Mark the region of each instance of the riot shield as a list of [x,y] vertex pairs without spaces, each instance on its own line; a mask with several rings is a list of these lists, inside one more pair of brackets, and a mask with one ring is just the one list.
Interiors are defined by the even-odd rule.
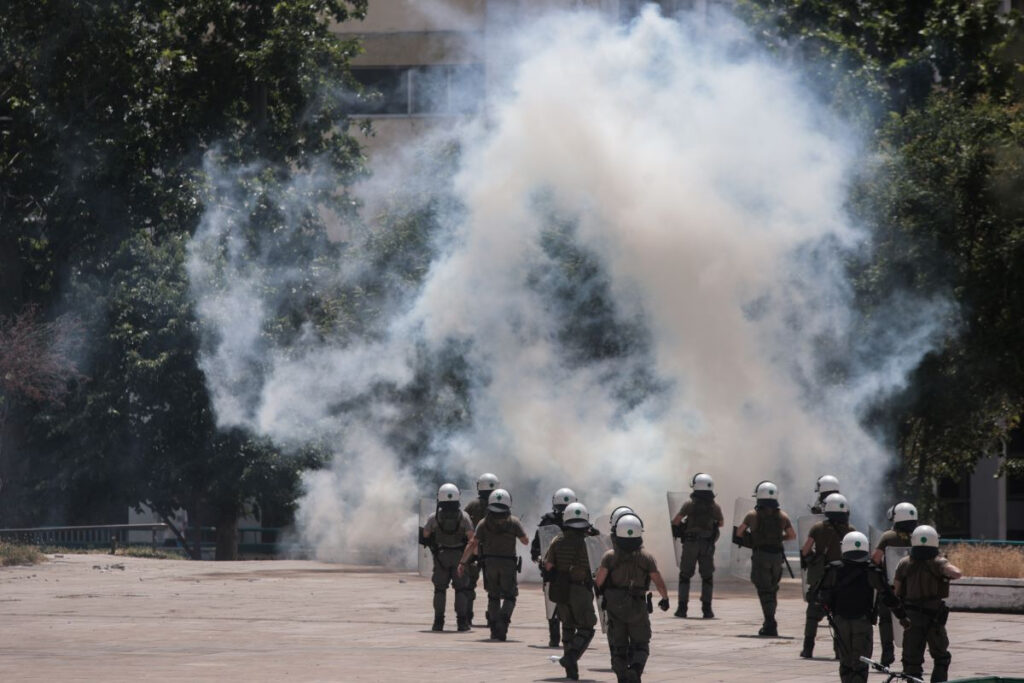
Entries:
[[[668,503],[670,524],[671,521],[679,511],[684,503],[689,499],[689,493],[685,492],[670,492],[666,494]],[[682,543],[682,539],[673,536],[674,555],[677,568],[681,564]]]
[[[817,523],[826,519],[825,515],[821,514],[810,514],[799,517],[797,521],[797,540],[801,549],[808,538],[810,529]],[[801,581],[802,595],[805,600],[809,589],[807,578],[807,569],[801,567]]]
[[[911,547],[887,546],[884,552],[884,559],[887,578],[890,585],[893,585],[896,568],[902,558],[910,554]],[[896,616],[892,615],[894,642],[897,644],[902,644],[903,628]]]
[[[746,547],[742,547],[730,542],[730,574],[746,581],[750,581],[752,549]],[[734,519],[732,533],[734,537],[736,531],[746,516],[754,508],[754,501],[749,498],[737,498],[734,507]]]
[[[595,576],[602,560],[607,551],[611,550],[611,540],[609,536],[605,534],[601,534],[594,536],[587,536],[585,540],[587,548],[588,558],[590,564],[591,576]],[[600,602],[595,595],[597,613],[600,621],[602,632],[606,631],[607,616],[605,611],[601,609]]]
[[877,528],[873,525],[869,525],[868,533],[869,545],[872,553],[877,547],[879,541],[884,531]]
[[[433,571],[433,559],[431,551],[427,548],[417,543],[418,553],[418,571],[419,575],[426,578],[431,578]],[[422,529],[426,523],[429,516],[436,511],[437,501],[433,498],[421,498],[419,504],[419,528],[417,533],[422,533]]]
[[[539,541],[541,564],[553,539],[561,533],[561,529],[555,524],[549,524],[537,528],[537,532]],[[545,609],[547,620],[554,618],[556,610],[556,604],[549,599],[548,594],[550,584],[547,582],[543,582],[543,592],[545,603]]]
[[911,547],[886,546],[884,553],[885,565],[886,573],[890,586],[893,585],[896,568],[902,558],[910,554]]

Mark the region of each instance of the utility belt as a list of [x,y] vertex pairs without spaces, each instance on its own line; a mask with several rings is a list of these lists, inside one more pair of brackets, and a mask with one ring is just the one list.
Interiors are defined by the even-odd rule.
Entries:
[[938,600],[929,600],[921,603],[909,602],[904,602],[904,609],[908,612],[917,612],[923,614],[931,619],[938,625],[946,625],[950,609],[942,599]]
[[691,542],[698,540],[712,540],[714,536],[714,531],[699,531],[695,532],[691,531],[685,531],[682,537],[684,541]]
[[763,545],[752,548],[754,553],[781,554],[785,551],[781,545]]
[[506,560],[515,561],[518,557],[515,555],[510,556],[487,554],[483,554],[479,557],[484,560],[490,559],[501,560]]
[[462,545],[439,545],[437,546],[439,550],[460,550],[460,551],[465,549],[466,545],[464,542]]
[[604,588],[604,592],[611,591],[620,591],[634,598],[644,598],[649,590],[649,587],[642,587],[626,588],[610,585]]

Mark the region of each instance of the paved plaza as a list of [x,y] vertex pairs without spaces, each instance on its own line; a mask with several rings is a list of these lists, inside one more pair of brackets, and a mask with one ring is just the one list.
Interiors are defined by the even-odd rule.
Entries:
[[[0,568],[0,681],[482,681],[558,681],[563,670],[551,662],[540,590],[536,584],[523,585],[507,643],[488,642],[486,628],[458,634],[451,613],[444,633],[430,632],[432,584],[415,574],[374,568],[303,561],[275,561],[223,563],[157,560],[97,555],[64,555],[39,566]],[[678,619],[657,610],[653,617],[654,639],[645,681],[838,681],[826,630],[820,630],[815,661],[798,659],[804,608],[796,581],[785,581],[779,607],[780,632],[790,639],[753,637],[760,624],[758,603],[750,585],[735,579],[718,579],[715,620]],[[953,613],[950,618],[952,677],[1024,673],[1024,616]],[[581,680],[615,681],[609,665],[607,644],[600,631],[581,663]],[[483,602],[477,599],[477,620],[482,622]],[[691,602],[691,612],[699,612],[699,603]]]

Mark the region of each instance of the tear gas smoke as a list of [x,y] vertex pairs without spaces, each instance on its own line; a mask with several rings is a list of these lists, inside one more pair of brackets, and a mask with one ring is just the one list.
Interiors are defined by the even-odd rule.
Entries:
[[[374,332],[332,343],[310,334],[278,347],[259,337],[270,308],[255,278],[269,276],[285,283],[304,274],[304,265],[268,251],[257,264],[233,257],[245,212],[211,208],[191,246],[190,269],[199,312],[210,333],[203,363],[221,423],[245,426],[287,445],[324,437],[337,448],[331,468],[306,474],[298,527],[322,558],[412,562],[417,500],[448,480],[470,488],[477,473],[495,471],[515,498],[514,511],[534,523],[555,489],[570,485],[594,515],[628,503],[647,520],[648,547],[668,558],[665,490],[685,490],[697,470],[713,474],[725,513],[763,478],[781,484],[783,507],[800,514],[820,473],[837,474],[855,512],[872,510],[892,455],[860,425],[869,402],[894,391],[937,338],[947,304],[898,296],[868,319],[855,313],[845,267],[869,239],[843,211],[847,186],[858,159],[857,140],[801,87],[799,76],[759,52],[741,26],[723,14],[699,26],[663,18],[650,8],[627,28],[591,12],[546,14],[540,21],[505,31],[508,72],[492,79],[508,86],[490,94],[487,120],[468,123],[452,134],[462,150],[452,186],[457,210],[441,213],[431,242],[432,258],[421,283],[392,290]],[[449,363],[460,358],[461,389],[434,391],[427,407],[394,399],[435,363]],[[421,459],[410,461],[395,444],[412,410],[464,417],[431,425],[407,438],[422,440]],[[378,161],[389,184],[430,188],[435,176],[416,176],[406,161]],[[350,252],[326,279],[341,281],[368,267]],[[379,205],[380,178],[363,186],[366,202]],[[249,197],[229,195],[224,184],[220,206],[244,207]],[[296,184],[330,183],[315,172],[294,175]],[[419,153],[439,144],[437,138],[420,141]],[[239,172],[210,165],[211,175]]]

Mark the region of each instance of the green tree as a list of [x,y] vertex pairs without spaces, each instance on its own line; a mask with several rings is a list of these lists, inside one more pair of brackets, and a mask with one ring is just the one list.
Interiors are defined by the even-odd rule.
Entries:
[[[330,24],[363,17],[367,0],[138,2],[62,0],[14,0],[6,4],[0,32],[0,283],[10,295],[0,305],[14,311],[25,302],[80,309],[89,334],[84,370],[90,380],[79,385],[66,410],[38,415],[32,443],[22,444],[24,453],[37,452],[39,488],[87,506],[99,490],[124,503],[150,502],[162,515],[178,504],[195,512],[213,509],[217,527],[227,529],[255,496],[294,496],[298,470],[315,462],[315,454],[285,455],[264,442],[238,432],[218,433],[197,358],[198,332],[184,273],[184,245],[212,200],[202,162],[213,148],[222,162],[242,166],[259,161],[265,197],[283,183],[290,171],[319,164],[333,173],[338,185],[309,197],[311,207],[324,207],[335,215],[351,214],[353,204],[344,187],[362,173],[363,159],[346,119],[346,93],[355,88],[347,65],[359,46],[332,35]],[[309,250],[326,243],[325,213],[310,209],[300,233],[278,249]],[[283,298],[271,334],[283,334],[304,315],[314,296]],[[264,202],[254,203],[252,228],[272,235],[286,217]],[[232,542],[225,538],[217,556],[232,557]]]
[[958,308],[945,323],[950,333],[942,346],[927,356],[913,373],[907,390],[878,403],[867,418],[873,427],[887,434],[903,454],[897,488],[921,501],[933,511],[932,481],[945,475],[958,479],[971,471],[979,457],[1002,452],[1010,431],[1019,425],[1024,402],[1019,354],[1024,297],[1022,234],[1024,227],[1024,125],[1022,117],[1021,18],[1016,12],[1002,13],[996,0],[942,0],[935,2],[784,0],[742,0],[739,8],[774,50],[794,56],[810,73],[810,81],[830,107],[865,125],[870,144],[864,167],[850,190],[850,211],[873,231],[869,255],[850,264],[862,313],[869,321],[893,292],[910,292],[925,298],[939,292],[952,298]]

